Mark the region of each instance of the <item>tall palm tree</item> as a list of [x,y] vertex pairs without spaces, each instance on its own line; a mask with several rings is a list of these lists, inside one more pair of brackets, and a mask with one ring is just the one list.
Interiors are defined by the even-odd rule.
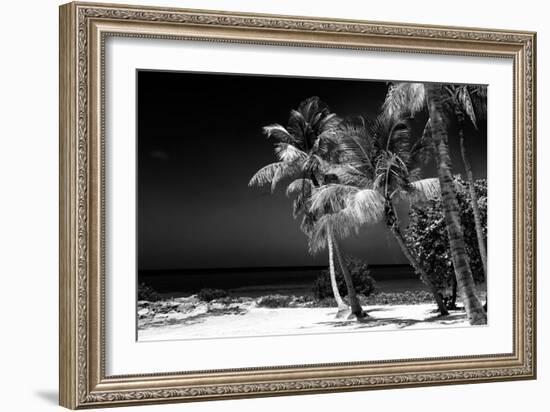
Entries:
[[[303,101],[296,110],[291,111],[287,127],[275,124],[264,127],[264,132],[268,137],[275,140],[275,151],[278,161],[261,168],[249,182],[249,186],[270,184],[272,192],[280,181],[284,179],[294,179],[287,189],[287,195],[298,192],[293,204],[293,213],[295,217],[302,215],[301,229],[309,238],[311,229],[317,217],[309,211],[308,203],[311,190],[322,185],[324,181],[323,167],[325,163],[324,159],[329,155],[333,146],[334,131],[339,122],[337,115],[330,112],[329,107],[317,97],[312,97]],[[332,252],[337,251],[338,262],[343,273],[348,269],[340,258],[339,245],[329,229],[324,239],[328,246],[329,252],[329,265],[334,296],[339,308],[339,315],[346,307],[337,289]],[[349,295],[353,314],[362,319],[365,315],[354,293]],[[355,291],[350,279],[345,278],[348,289]]]
[[477,98],[478,112],[485,113],[486,101],[486,88],[482,86],[457,85],[459,86],[447,85],[444,88],[449,99],[456,118],[462,159],[467,179],[470,198],[474,219],[477,240],[485,278],[487,277],[487,260],[486,241],[483,233],[483,229],[481,217],[472,169],[469,161],[465,144],[464,129],[464,125],[466,116],[469,118],[474,128],[477,130],[477,119],[473,100],[474,94]]
[[434,143],[440,184],[442,192],[442,203],[445,214],[447,230],[451,247],[451,253],[457,282],[471,324],[486,324],[486,314],[475,293],[475,287],[464,244],[464,240],[457,208],[456,194],[452,182],[452,171],[448,146],[448,136],[445,123],[445,117],[444,102],[449,101],[440,84],[404,83],[398,83],[390,87],[383,106],[385,113],[391,117],[398,117],[409,112],[413,117],[417,112],[426,111],[428,116],[424,129],[423,136],[431,136]]
[[433,295],[435,301],[441,314],[446,316],[448,312],[439,291],[431,281],[419,259],[407,245],[402,233],[397,211],[396,204],[400,199],[405,199],[409,204],[440,197],[440,188],[437,179],[432,178],[422,179],[421,172],[421,167],[430,157],[430,144],[424,135],[417,140],[413,140],[409,125],[404,119],[396,120],[384,116],[380,116],[375,128],[375,135],[378,139],[379,145],[379,150],[376,156],[376,178],[373,186],[384,196],[386,225],[394,236],[404,255]]
[[[486,243],[479,208],[472,170],[467,154],[464,137],[464,125],[466,115],[477,131],[477,118],[486,115],[486,108],[487,98],[485,86],[471,85],[446,85],[441,87],[443,92],[442,105],[445,115],[454,116],[456,120],[463,164],[466,172],[478,243],[478,247],[485,277],[487,276],[487,260]],[[427,109],[427,98],[425,85],[421,83],[400,83],[390,86],[384,105],[384,110],[387,115],[395,117],[401,116],[405,112],[409,112],[413,116],[417,113]],[[425,134],[430,132],[430,119],[429,114],[424,129]]]
[[[413,143],[408,125],[403,120],[395,121],[390,117],[380,116],[370,131],[362,117],[347,119],[342,123],[340,130],[340,147],[344,155],[344,165],[332,169],[341,183],[337,185],[329,185],[316,190],[313,195],[312,208],[315,213],[322,209],[336,211],[331,218],[327,217],[321,224],[332,221],[344,229],[337,232],[344,236],[349,235],[351,226],[356,228],[362,223],[372,223],[383,217],[388,228],[394,236],[403,254],[432,293],[441,314],[446,315],[448,311],[439,292],[435,287],[417,258],[407,245],[401,232],[396,205],[399,199],[415,202],[439,196],[439,186],[436,179],[420,179],[420,168],[411,169],[412,166],[426,159],[428,151],[422,138]],[[316,233],[324,233],[320,228]]]
[[438,166],[438,172],[442,195],[442,202],[449,240],[451,252],[457,283],[462,295],[469,322],[473,324],[486,324],[487,320],[485,311],[476,294],[475,286],[465,246],[458,208],[458,204],[453,185],[451,160],[449,153],[447,132],[443,115],[443,95],[442,86],[438,84],[426,84],[427,100],[431,126],[431,133],[436,149],[436,155]]

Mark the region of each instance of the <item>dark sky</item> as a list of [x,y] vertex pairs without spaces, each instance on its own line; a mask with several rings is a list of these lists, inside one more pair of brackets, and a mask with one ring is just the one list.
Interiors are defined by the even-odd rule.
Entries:
[[[291,212],[291,200],[285,197],[283,185],[272,196],[269,188],[248,188],[249,179],[262,166],[275,161],[272,144],[261,132],[263,126],[274,123],[286,125],[290,110],[307,97],[317,95],[341,116],[362,114],[373,116],[377,113],[387,91],[387,82],[372,81],[229,75],[174,72],[138,71],[138,270],[209,268],[266,267],[323,265],[327,262],[326,251],[313,258],[307,251],[307,242]],[[360,236],[341,242],[345,252],[364,258],[371,264],[406,263],[395,242],[381,225],[364,228]],[[486,177],[486,139],[484,132],[469,140],[469,152],[475,175]],[[455,173],[463,172],[457,142],[451,135],[450,143]]]

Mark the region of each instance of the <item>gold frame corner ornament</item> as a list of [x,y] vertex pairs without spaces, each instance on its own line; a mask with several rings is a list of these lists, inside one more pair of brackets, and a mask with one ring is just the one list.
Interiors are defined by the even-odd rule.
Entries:
[[[536,378],[536,166],[536,112],[536,33],[514,31],[420,25],[194,10],[84,3],[70,3],[60,6],[60,362],[60,404],[71,409],[94,407],[178,401],[191,401],[351,390],[360,390]],[[470,357],[421,359],[389,362],[368,362],[349,364],[304,365],[195,373],[113,376],[105,376],[103,316],[104,268],[104,202],[103,137],[104,55],[105,39],[111,36],[175,39],[192,39],[272,45],[342,48],[404,52],[512,58],[514,69],[514,304],[514,348],[513,353]]]

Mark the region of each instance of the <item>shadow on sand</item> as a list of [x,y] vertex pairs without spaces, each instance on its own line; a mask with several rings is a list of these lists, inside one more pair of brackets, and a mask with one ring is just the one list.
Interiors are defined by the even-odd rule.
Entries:
[[[424,319],[418,319],[395,317],[377,317],[369,316],[359,321],[354,319],[350,320],[339,320],[337,319],[330,321],[317,322],[316,325],[332,326],[335,328],[339,328],[344,327],[358,330],[376,327],[382,327],[387,325],[391,325],[399,329],[400,329],[412,326],[416,324],[433,322],[442,325],[450,325],[464,321],[465,316],[465,312],[456,312],[445,316],[437,315]],[[366,312],[370,315],[383,309],[373,309]]]

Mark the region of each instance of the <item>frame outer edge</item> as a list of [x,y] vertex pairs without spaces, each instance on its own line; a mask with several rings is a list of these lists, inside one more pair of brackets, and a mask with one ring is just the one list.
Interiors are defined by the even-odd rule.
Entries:
[[76,16],[74,4],[66,4],[59,7],[59,155],[60,159],[59,170],[59,218],[60,222],[59,235],[59,389],[59,405],[67,408],[74,409],[78,407],[77,396],[78,389],[77,316],[77,265],[75,252],[76,246],[75,241],[77,236],[76,203],[76,143],[77,139],[75,126],[76,122]]
[[[536,129],[536,34],[532,32],[516,32],[500,30],[399,24],[395,23],[351,21],[295,16],[256,15],[243,13],[90,3],[70,3],[60,7],[60,95],[60,296],[60,313],[60,404],[71,409],[95,407],[239,398],[359,390],[437,385],[518,379],[533,379],[536,375],[536,259],[536,163],[535,159]],[[522,333],[533,333],[521,345],[520,365],[511,364],[507,367],[476,370],[425,371],[421,373],[381,376],[354,376],[347,378],[272,381],[173,387],[107,388],[106,392],[95,386],[97,377],[103,380],[100,363],[90,354],[97,342],[94,338],[94,311],[97,307],[93,300],[100,297],[90,294],[97,286],[90,261],[95,254],[88,249],[93,246],[94,219],[90,220],[90,213],[94,214],[94,175],[94,159],[90,157],[91,132],[95,132],[92,115],[94,107],[88,107],[94,91],[94,82],[90,83],[90,46],[91,34],[88,19],[101,20],[180,23],[198,28],[215,27],[226,30],[278,31],[304,33],[316,33],[326,39],[318,43],[330,45],[330,36],[342,32],[360,36],[391,36],[396,39],[419,38],[426,42],[474,43],[500,46],[488,54],[515,55],[514,60],[520,59],[522,70],[517,85],[527,100],[521,114],[522,144],[517,155],[524,163],[521,171],[531,179],[523,187],[523,196],[516,200],[521,209],[526,208],[528,213],[522,215],[530,230],[517,229],[522,234],[520,247],[529,255],[518,273],[531,273],[531,284],[524,284],[522,297],[533,305],[525,310],[530,318],[527,326],[523,316],[518,322]],[[264,36],[257,44],[270,43],[273,39]],[[457,56],[465,51],[457,49]]]
[[533,306],[532,311],[533,316],[532,321],[532,379],[538,379],[538,355],[537,332],[538,328],[537,321],[538,321],[537,312],[538,305],[537,298],[537,275],[537,196],[537,79],[538,75],[537,71],[538,39],[537,31],[530,34],[532,39],[531,72],[532,77],[531,80],[532,91],[530,103],[531,117],[531,155],[530,164],[532,180],[531,185],[531,214],[532,224],[530,241],[532,245],[531,255],[532,285],[532,302]]

